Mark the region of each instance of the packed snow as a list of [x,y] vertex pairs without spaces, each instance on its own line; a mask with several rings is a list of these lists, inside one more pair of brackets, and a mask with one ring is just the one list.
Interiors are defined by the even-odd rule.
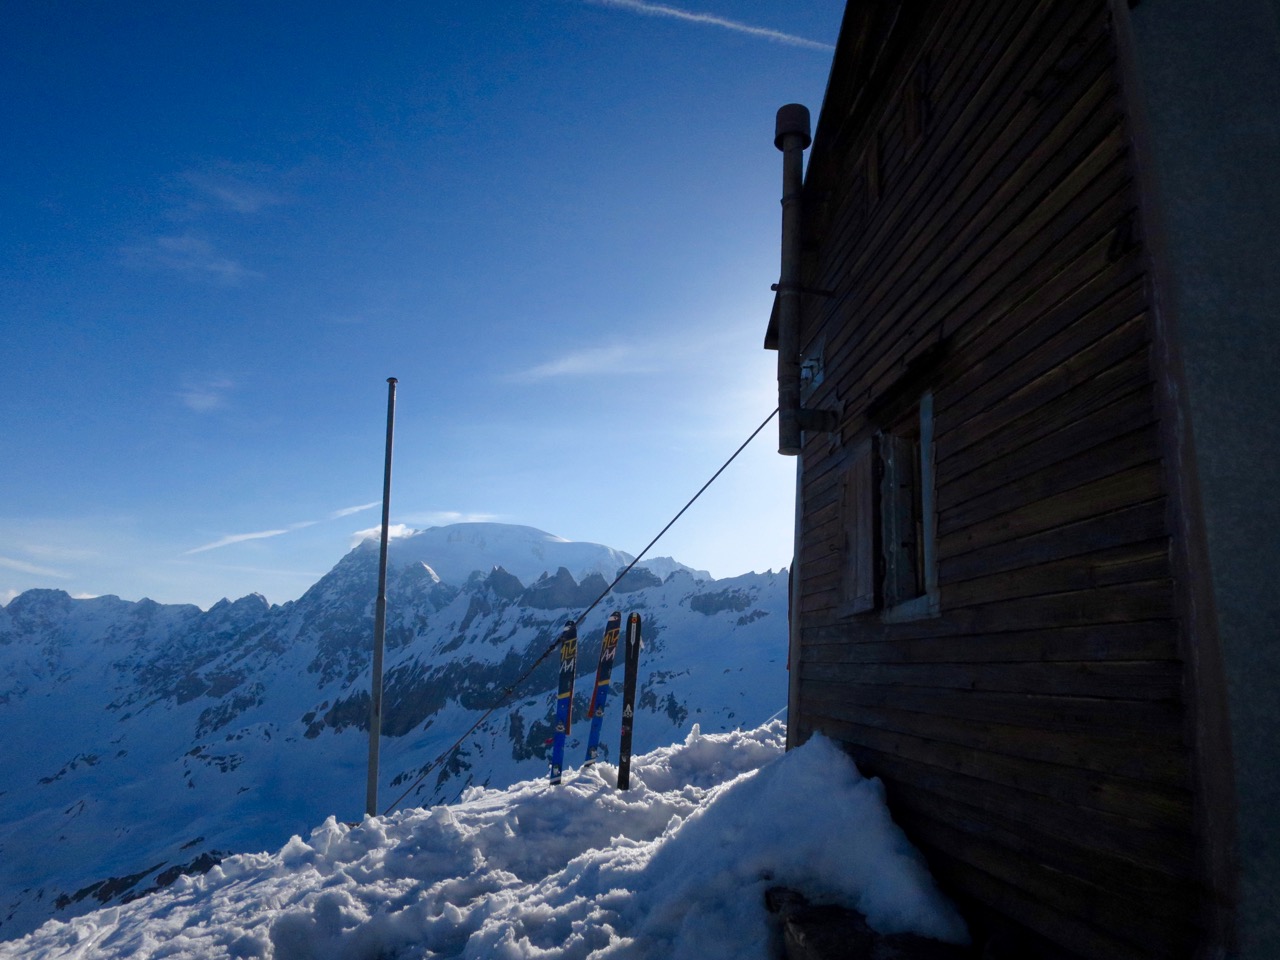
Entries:
[[882,933],[909,931],[953,942],[966,942],[967,932],[955,909],[937,892],[921,858],[890,819],[879,780],[863,778],[840,748],[819,736],[784,754],[785,727],[776,721],[751,731],[704,736],[696,726],[683,742],[634,759],[630,791],[615,790],[617,768],[605,762],[573,773],[558,788],[539,778],[498,790],[472,786],[455,805],[404,811],[349,827],[330,817],[305,840],[295,835],[278,853],[233,856],[201,877],[181,877],[170,887],[130,903],[44,926],[21,940],[0,943],[0,958],[273,958],[281,960],[403,960],[410,958],[699,958],[767,958],[772,933],[762,894],[770,885],[785,884],[816,900],[856,907]]

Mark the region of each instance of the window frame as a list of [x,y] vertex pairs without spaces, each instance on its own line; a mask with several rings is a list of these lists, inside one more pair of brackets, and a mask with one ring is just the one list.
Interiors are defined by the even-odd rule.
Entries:
[[[937,579],[937,529],[933,399],[932,391],[925,391],[906,417],[898,421],[898,430],[880,429],[854,446],[844,473],[842,500],[841,599],[837,615],[844,617],[877,614],[882,622],[903,622],[940,616],[940,597]],[[918,560],[912,570],[919,592],[900,600],[893,599],[901,590],[891,589],[890,578],[894,566],[885,548],[885,538],[900,526],[904,506],[914,516],[909,504],[919,493],[920,529],[917,539]],[[903,449],[918,450],[919,472],[911,466],[911,485],[905,494],[891,495],[889,489],[901,475]]]
[[[881,619],[885,622],[900,622],[940,616],[940,598],[937,577],[937,541],[936,470],[934,460],[934,424],[932,391],[925,391],[921,396],[915,409],[919,432],[917,448],[919,461],[920,540],[920,562],[919,581],[923,591],[913,596],[890,604],[886,598],[880,609]],[[882,532],[886,525],[884,517],[886,506],[882,497],[880,505],[880,520]],[[882,573],[882,584],[887,578]]]

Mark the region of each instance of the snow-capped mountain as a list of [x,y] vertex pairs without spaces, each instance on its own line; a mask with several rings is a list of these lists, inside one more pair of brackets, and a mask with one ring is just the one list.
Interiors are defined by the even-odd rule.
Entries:
[[[489,571],[498,566],[527,584],[564,566],[578,582],[592,574],[599,574],[609,580],[634,559],[632,555],[595,543],[570,541],[528,526],[477,522],[429,528],[394,541],[394,560],[400,563],[423,562],[445,583],[463,584],[474,571]],[[688,572],[698,579],[711,579],[707,572],[695,570],[666,557],[643,560],[641,565],[663,578],[678,570]],[[376,549],[377,543],[371,539],[360,545],[365,549]]]
[[[0,939],[21,935],[49,917],[65,918],[163,886],[184,873],[199,873],[228,854],[274,848],[332,815],[351,822],[363,814],[373,612],[378,561],[377,542],[365,540],[297,601],[272,607],[259,595],[200,608],[105,597],[76,601],[60,591],[30,590],[0,609],[0,908]],[[565,620],[585,609],[632,558],[602,545],[570,542],[527,527],[459,523],[391,541],[379,805],[385,807],[409,789],[401,807],[450,802],[469,786],[501,787],[544,774],[556,664],[548,656],[492,716],[414,787],[415,780],[551,648]],[[581,623],[577,717],[583,712],[603,626],[610,610],[638,611],[645,621],[634,746],[642,752],[680,738],[695,721],[707,732],[757,726],[785,706],[786,574],[770,572],[715,581],[668,558],[637,566]],[[619,717],[606,715],[605,756],[617,746]],[[568,766],[579,765],[584,745],[570,738]]]

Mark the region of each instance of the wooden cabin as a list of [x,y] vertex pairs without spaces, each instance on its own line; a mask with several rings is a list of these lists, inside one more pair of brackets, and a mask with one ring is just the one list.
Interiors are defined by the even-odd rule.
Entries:
[[[883,778],[893,813],[994,956],[1095,958],[1280,957],[1280,582],[1280,36],[1274,2],[1068,0],[853,0],[847,10],[802,183],[784,187],[784,269],[765,345],[779,350],[783,453],[800,454],[791,632],[790,740],[796,744],[818,731],[844,744],[866,774]],[[810,142],[792,106],[779,112],[778,146],[793,159]]]

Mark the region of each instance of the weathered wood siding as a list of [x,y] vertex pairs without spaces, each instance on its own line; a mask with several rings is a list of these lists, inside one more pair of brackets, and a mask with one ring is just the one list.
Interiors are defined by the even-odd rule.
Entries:
[[[801,336],[811,354],[822,344],[825,378],[806,405],[843,409],[840,441],[808,434],[803,456],[799,687],[791,718],[803,737],[816,729],[845,743],[866,773],[884,777],[896,816],[950,891],[1031,931],[1043,954],[1109,958],[1190,956],[1196,937],[1198,888],[1189,755],[1150,352],[1151,325],[1131,160],[1106,3],[1069,0],[959,0],[950,3],[862,4],[850,9],[806,179],[806,287]],[[933,390],[940,617],[889,624],[876,613],[848,614],[846,485],[853,451],[878,427],[873,412],[900,391]]]

